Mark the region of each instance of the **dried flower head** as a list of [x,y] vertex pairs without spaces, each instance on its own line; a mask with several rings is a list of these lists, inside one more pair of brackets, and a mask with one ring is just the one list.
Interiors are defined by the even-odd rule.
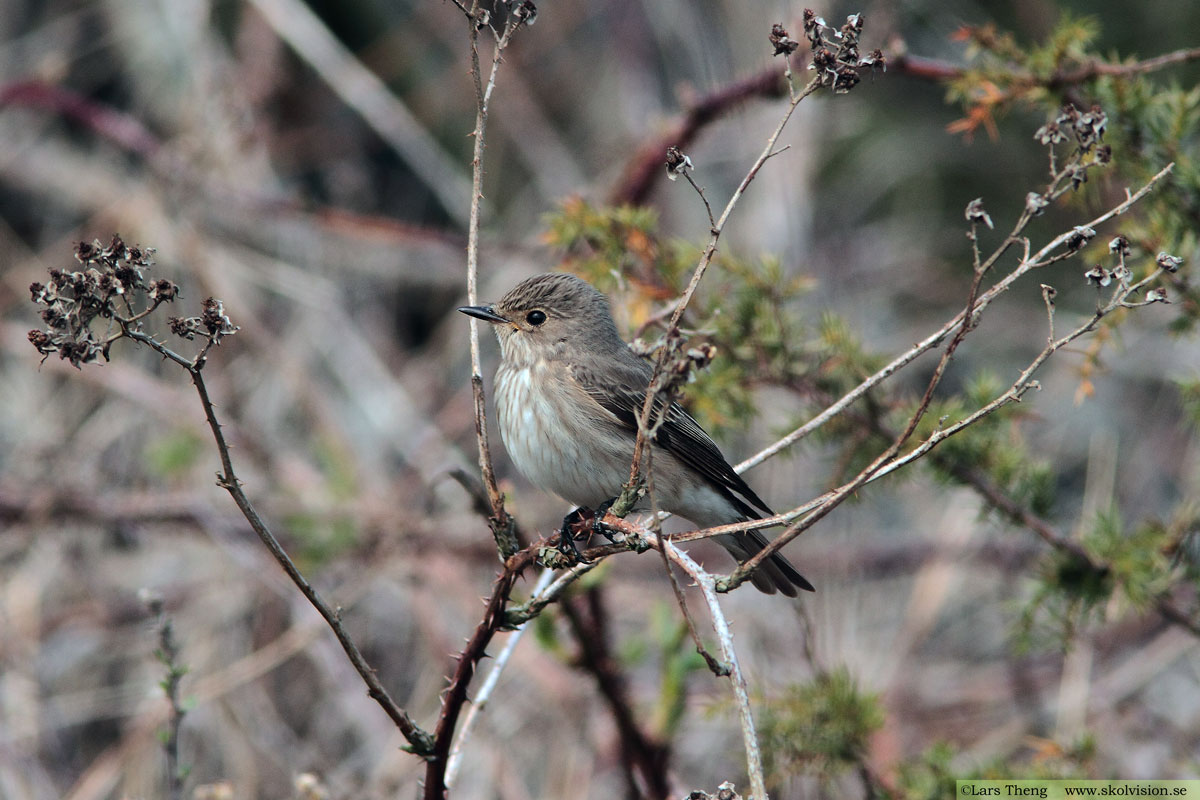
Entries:
[[990,229],[994,228],[993,221],[983,208],[982,198],[976,198],[967,205],[965,212],[965,219],[973,224],[983,223]]
[[774,55],[781,55],[789,56],[797,50],[799,46],[799,42],[791,38],[789,32],[779,23],[775,23],[772,27],[769,37],[770,42],[774,48]]
[[1097,264],[1084,275],[1087,282],[1099,288],[1106,287],[1111,284],[1112,274],[1101,265]]
[[513,7],[512,12],[514,19],[520,24],[531,26],[536,23],[538,11],[535,4],[529,0],[522,0]]
[[1080,249],[1098,234],[1095,230],[1086,226],[1075,226],[1066,241],[1066,248],[1071,251],[1076,251]]
[[1185,261],[1181,258],[1165,252],[1160,252],[1156,258],[1156,262],[1159,267],[1168,272],[1175,273]]
[[[166,279],[146,279],[143,272],[153,264],[153,249],[127,245],[119,235],[114,235],[106,245],[97,240],[79,243],[74,249],[75,259],[83,268],[73,271],[50,269],[48,283],[35,282],[29,286],[32,302],[45,307],[39,312],[46,329],[29,331],[29,341],[43,358],[54,352],[76,366],[97,361],[102,355],[107,361],[111,345],[120,338],[135,338],[143,342],[150,340],[142,330],[143,320],[162,304],[175,301],[179,296],[178,285]],[[236,331],[219,302],[211,299],[204,304],[203,316],[195,318],[190,335],[202,335],[211,344]]]
[[1044,196],[1036,192],[1031,192],[1027,193],[1025,204],[1026,212],[1033,216],[1038,216],[1043,213],[1049,202]]
[[1034,137],[1039,142],[1044,145],[1051,145],[1066,141],[1067,137],[1063,131],[1061,125],[1056,121],[1051,121],[1042,126],[1035,132]]
[[666,165],[667,177],[671,180],[676,180],[677,177],[684,174],[693,169],[693,164],[690,158],[677,147],[673,145],[667,148],[665,167]]

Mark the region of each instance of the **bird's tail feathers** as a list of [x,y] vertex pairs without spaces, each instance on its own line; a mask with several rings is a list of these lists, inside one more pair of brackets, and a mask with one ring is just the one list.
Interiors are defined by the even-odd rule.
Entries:
[[[774,595],[777,591],[789,597],[798,597],[797,588],[812,592],[816,590],[811,583],[801,575],[791,563],[777,552],[759,566],[751,576],[751,583],[761,592]],[[767,539],[758,531],[751,531],[741,534],[725,534],[714,538],[741,563],[751,558],[767,546]]]

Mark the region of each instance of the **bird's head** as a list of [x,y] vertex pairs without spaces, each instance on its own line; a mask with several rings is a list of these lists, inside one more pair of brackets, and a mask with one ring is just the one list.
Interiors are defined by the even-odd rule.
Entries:
[[459,307],[458,311],[493,324],[506,361],[519,364],[563,358],[566,353],[589,354],[625,346],[617,331],[607,298],[582,279],[563,273],[549,273],[531,277],[521,282],[494,304]]

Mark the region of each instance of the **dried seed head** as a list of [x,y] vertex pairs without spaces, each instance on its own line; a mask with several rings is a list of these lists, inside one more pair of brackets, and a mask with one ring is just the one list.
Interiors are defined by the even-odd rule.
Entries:
[[77,245],[75,251],[75,256],[78,261],[83,264],[87,264],[96,259],[100,253],[101,249],[98,239],[90,243],[81,241]]
[[791,38],[789,32],[779,23],[775,23],[772,27],[769,37],[770,42],[774,48],[774,55],[781,55],[790,56],[799,46],[799,42]]
[[990,229],[994,228],[993,221],[983,208],[982,198],[976,198],[969,203],[965,211],[965,219],[973,224],[983,223]]
[[1181,258],[1161,251],[1156,258],[1156,262],[1161,269],[1174,274],[1185,261]]
[[1066,241],[1066,248],[1071,251],[1076,251],[1082,248],[1088,242],[1097,235],[1095,230],[1086,226],[1075,226]]
[[877,69],[886,72],[887,63],[886,58],[882,51],[877,48],[866,56],[859,59],[857,66],[870,68],[873,71]]
[[818,16],[810,9],[806,8],[803,12],[803,26],[806,37],[809,39],[811,47],[815,49],[824,45],[823,29],[829,28],[824,19]]
[[1039,142],[1044,145],[1051,145],[1066,141],[1066,136],[1063,132],[1059,123],[1055,121],[1051,121],[1042,126],[1035,132],[1034,137]]
[[1117,254],[1121,257],[1128,257],[1131,253],[1131,246],[1126,236],[1119,234],[1109,242],[1109,252]]
[[724,781],[718,788],[716,800],[741,800],[741,798],[735,790],[735,785],[729,781]]
[[1045,197],[1035,192],[1029,192],[1026,197],[1025,206],[1026,211],[1032,216],[1038,216],[1042,214],[1049,203]]
[[1167,291],[1165,287],[1156,287],[1156,288],[1149,290],[1146,295],[1146,301],[1149,303],[1159,302],[1164,303],[1170,303],[1167,295]]
[[521,0],[513,9],[512,14],[519,24],[530,26],[535,25],[538,12],[534,3],[529,0]]
[[159,279],[152,284],[148,293],[149,298],[156,302],[170,302],[176,299],[178,293],[178,289],[177,285],[170,281],[165,279]]
[[667,149],[665,165],[668,179],[673,180],[694,168],[691,159],[677,147],[672,145]]
[[1112,274],[1101,265],[1097,265],[1084,274],[1087,282],[1099,288],[1110,285],[1112,278]]
[[1068,175],[1072,185],[1072,190],[1077,190],[1082,184],[1087,182],[1088,178],[1087,173],[1087,168],[1080,164],[1072,164],[1067,167]]
[[44,331],[37,329],[28,331],[28,339],[32,343],[39,353],[48,354],[56,351],[57,347],[53,344],[51,335]]
[[1093,105],[1090,111],[1077,115],[1074,121],[1074,129],[1077,140],[1084,151],[1090,150],[1094,146],[1099,144],[1106,130],[1107,124],[1107,116],[1099,105]]

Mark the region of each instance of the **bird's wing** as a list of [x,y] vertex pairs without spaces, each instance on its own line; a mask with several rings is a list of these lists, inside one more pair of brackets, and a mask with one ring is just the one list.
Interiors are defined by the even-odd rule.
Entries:
[[[748,518],[757,519],[763,515],[755,507],[768,515],[774,514],[765,503],[731,467],[718,447],[698,423],[677,403],[672,403],[653,441],[680,461],[706,478]],[[618,424],[635,436],[652,372],[650,365],[630,353],[628,358],[605,363],[603,378],[596,371],[585,366],[572,366],[572,376],[592,399],[613,416]],[[656,413],[662,409],[662,401],[656,401]]]

